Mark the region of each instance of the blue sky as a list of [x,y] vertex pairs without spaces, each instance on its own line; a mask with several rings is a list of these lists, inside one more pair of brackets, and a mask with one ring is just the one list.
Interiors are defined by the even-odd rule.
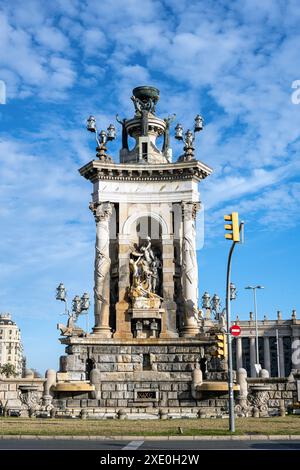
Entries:
[[[86,291],[92,294],[94,242],[94,223],[88,207],[92,185],[78,175],[78,168],[94,158],[94,141],[85,129],[86,116],[94,113],[101,128],[106,128],[117,112],[122,116],[131,117],[133,110],[130,94],[133,87],[144,84],[156,85],[162,92],[157,111],[161,116],[176,113],[178,121],[186,127],[190,125],[199,111],[205,118],[205,129],[197,138],[197,157],[214,168],[214,174],[200,185],[205,221],[205,244],[198,252],[199,270],[199,291],[217,292],[224,300],[226,258],[230,244],[223,238],[223,214],[233,210],[239,211],[246,225],[246,244],[237,247],[233,265],[233,279],[239,291],[233,310],[242,318],[247,318],[252,306],[251,294],[242,288],[248,284],[263,284],[266,290],[259,292],[259,314],[274,317],[279,308],[288,319],[293,308],[299,309],[299,247],[300,225],[299,203],[300,189],[300,106],[292,102],[292,83],[300,78],[300,6],[297,0],[188,1],[184,0],[113,0],[55,0],[51,1],[0,2],[0,80],[5,81],[7,92],[6,104],[0,105],[0,216],[1,230],[0,311],[10,311],[21,328],[28,365],[43,371],[49,367],[58,368],[58,356],[63,353],[55,323],[66,318],[59,316],[63,309],[54,299],[55,287],[63,280],[71,297]],[[116,157],[120,144],[120,133],[110,149]],[[173,140],[174,160],[181,150]]]

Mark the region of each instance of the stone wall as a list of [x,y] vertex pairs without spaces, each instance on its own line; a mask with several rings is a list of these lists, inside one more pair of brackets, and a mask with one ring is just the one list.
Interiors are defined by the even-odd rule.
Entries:
[[39,378],[24,379],[13,378],[9,379],[0,379],[0,408],[3,414],[9,414],[12,412],[19,411],[21,415],[26,416],[31,413],[40,408],[42,404],[42,398],[44,390],[44,385],[45,379]]
[[[74,393],[68,396],[64,393],[56,393],[57,405],[80,407],[84,404],[94,406],[119,408],[180,407],[198,407],[197,402],[191,395],[192,372],[197,362],[204,357],[204,348],[200,341],[193,344],[178,345],[172,344],[139,345],[135,344],[119,345],[111,345],[107,344],[87,347],[78,345],[71,345],[67,347],[68,356],[61,357],[61,369],[57,379],[73,381],[81,379],[83,374],[95,387],[94,397],[87,393]],[[208,375],[217,375],[220,380],[225,378],[224,373],[220,372],[208,371]],[[93,363],[94,369],[89,373],[85,372],[88,361]]]
[[284,407],[285,410],[287,410],[293,406],[293,404],[297,402],[297,388],[296,379],[282,378],[271,378],[267,379],[259,378],[248,378],[249,393],[248,398],[250,402],[254,400],[252,398],[255,393],[255,385],[263,386],[265,390],[265,398],[263,395],[263,391],[260,392],[262,396],[260,400],[258,396],[257,404],[262,403],[266,403],[268,408],[268,414],[278,414],[279,409]]

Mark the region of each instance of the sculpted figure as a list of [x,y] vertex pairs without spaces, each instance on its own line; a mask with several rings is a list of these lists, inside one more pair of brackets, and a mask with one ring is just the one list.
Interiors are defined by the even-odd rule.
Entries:
[[148,235],[146,239],[146,243],[139,248],[136,248],[131,254],[129,264],[132,275],[131,291],[134,296],[142,295],[148,297],[154,294],[155,295],[157,290],[159,277],[158,271],[161,266],[160,260],[154,253],[151,246],[151,239]]

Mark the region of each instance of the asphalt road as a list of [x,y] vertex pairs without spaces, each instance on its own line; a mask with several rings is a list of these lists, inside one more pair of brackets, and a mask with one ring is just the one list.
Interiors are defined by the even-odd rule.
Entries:
[[186,440],[178,441],[141,441],[143,440],[135,441],[101,440],[61,440],[49,439],[45,440],[29,439],[6,439],[0,441],[0,451],[3,450],[113,450],[117,451],[124,450],[140,450],[144,451],[167,450],[253,450],[300,450],[300,439],[291,441],[283,440],[273,440],[264,441],[258,440],[244,441],[246,440],[222,441],[190,441]]

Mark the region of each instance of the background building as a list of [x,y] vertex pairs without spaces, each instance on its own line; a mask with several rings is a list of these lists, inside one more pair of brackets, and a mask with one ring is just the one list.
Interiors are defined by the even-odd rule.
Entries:
[[7,363],[12,364],[15,368],[18,377],[22,376],[23,362],[23,347],[21,341],[21,337],[20,330],[14,321],[12,321],[10,313],[2,313],[0,316],[0,367]]
[[[267,369],[271,377],[287,377],[290,373],[292,369],[300,369],[300,358],[297,349],[299,350],[300,328],[300,320],[297,320],[295,310],[293,310],[291,319],[282,319],[281,311],[277,311],[277,320],[270,320],[265,315],[264,319],[257,322],[259,361],[263,369]],[[241,327],[241,335],[233,341],[233,349],[234,369],[245,368],[249,376],[256,377],[255,365],[256,361],[256,327],[252,312],[251,311],[249,320],[239,320],[237,316],[235,323]]]

